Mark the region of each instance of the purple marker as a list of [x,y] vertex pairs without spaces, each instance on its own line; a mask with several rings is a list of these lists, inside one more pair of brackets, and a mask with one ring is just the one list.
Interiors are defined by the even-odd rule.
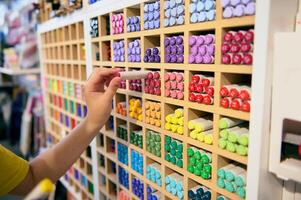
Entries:
[[175,55],[171,55],[170,63],[171,61],[171,63],[175,63],[177,60],[177,56]]
[[173,36],[170,40],[170,45],[175,45],[176,43],[176,38],[174,37]]
[[168,37],[167,36],[164,40],[164,46],[167,47],[170,43],[170,38]]
[[223,14],[223,18],[225,18],[225,19],[233,17],[234,8],[232,6],[228,6],[224,9]]
[[214,61],[214,57],[210,55],[206,54],[207,55],[203,56],[203,62],[206,64],[212,64]]
[[189,46],[193,46],[196,42],[197,38],[196,36],[190,36],[189,39]]
[[207,50],[206,51],[207,46],[205,45],[203,45],[198,48],[198,53],[202,56],[204,56],[206,54]]
[[177,54],[177,47],[175,46],[171,46],[171,54]]
[[178,54],[184,54],[184,45],[182,44],[180,45],[178,45],[177,50]]
[[214,56],[215,50],[215,45],[213,44],[211,44],[207,46],[207,53],[210,55]]
[[230,0],[221,0],[221,4],[222,8],[226,8],[225,7],[230,5]]
[[240,4],[236,6],[233,12],[234,16],[239,17],[243,16],[244,14],[245,6],[241,4]]
[[154,55],[158,55],[159,53],[159,48],[155,47],[154,49],[153,47],[153,53]]
[[155,59],[154,55],[150,55],[148,58],[149,62],[154,62],[155,60]]
[[168,46],[166,47],[165,48],[165,54],[170,54],[171,52],[171,48],[172,47]]
[[154,55],[154,61],[157,63],[159,63],[161,60],[160,56],[158,55]]
[[170,62],[171,58],[172,57],[168,54],[166,55],[165,56],[165,62],[168,63]]
[[230,0],[231,5],[234,7],[241,3],[241,0]]
[[148,62],[149,60],[148,61],[148,56],[146,54],[143,59],[144,62]]
[[145,53],[148,57],[149,56],[152,54],[152,50],[149,48],[148,48]]
[[204,44],[205,37],[202,35],[198,36],[198,37],[196,41],[196,45],[199,46]]
[[191,55],[189,55],[189,63],[195,63],[195,56]]
[[178,55],[177,58],[177,63],[183,63],[184,59],[184,56],[182,55]]
[[203,57],[201,55],[197,55],[196,57],[195,55],[195,63],[200,64],[203,62]]
[[215,39],[215,36],[212,34],[207,34],[205,37],[205,42],[203,42],[207,45],[214,43]]
[[198,46],[196,45],[190,48],[191,55],[192,55],[196,56],[198,52]]
[[177,36],[176,39],[176,44],[179,45],[183,44],[183,36]]
[[246,15],[254,15],[256,11],[256,6],[255,2],[251,2],[249,3],[245,6],[245,10],[244,11]]

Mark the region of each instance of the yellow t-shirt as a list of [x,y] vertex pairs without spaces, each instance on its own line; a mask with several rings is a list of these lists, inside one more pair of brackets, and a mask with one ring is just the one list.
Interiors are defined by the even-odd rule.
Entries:
[[26,176],[28,172],[29,168],[29,163],[23,159],[19,157],[10,151],[5,148],[1,145],[0,146],[0,196],[6,194],[12,190],[19,184],[21,183]]

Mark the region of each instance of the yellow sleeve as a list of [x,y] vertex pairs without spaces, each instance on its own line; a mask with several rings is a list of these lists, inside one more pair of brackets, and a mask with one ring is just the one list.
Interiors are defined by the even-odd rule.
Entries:
[[23,159],[19,157],[10,151],[5,148],[1,145],[0,146],[0,196],[6,194],[12,190],[19,184],[21,183],[26,176],[28,172],[29,168],[29,163]]

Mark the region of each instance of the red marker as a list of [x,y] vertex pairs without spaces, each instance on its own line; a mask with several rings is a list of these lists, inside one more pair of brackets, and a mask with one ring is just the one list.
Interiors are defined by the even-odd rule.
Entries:
[[229,52],[231,48],[230,44],[224,42],[222,45],[221,50],[223,54],[226,53],[228,53]]
[[194,83],[190,83],[189,86],[189,92],[194,92],[196,89],[196,84]]
[[240,110],[242,104],[242,100],[238,98],[234,99],[233,99],[230,105],[230,107],[234,110]]
[[203,99],[203,95],[199,94],[197,94],[195,98],[195,101],[198,103],[202,103]]
[[155,82],[155,87],[157,88],[161,87],[161,82],[162,81],[158,80],[153,81]]
[[149,93],[149,86],[145,86],[144,89],[145,93]]
[[193,93],[189,93],[189,101],[194,102],[196,101],[196,95]]
[[214,78],[212,77],[205,77],[202,79],[202,83],[204,87],[206,87],[214,85]]
[[244,37],[243,32],[240,31],[238,32],[234,35],[234,39],[237,43],[241,43],[243,41]]
[[232,42],[233,38],[234,40],[234,35],[237,33],[234,31],[228,31],[224,36],[224,41],[228,42]]
[[203,75],[199,75],[197,74],[192,76],[192,81],[193,83],[197,83],[201,82],[201,81],[204,76]]
[[230,97],[225,97],[223,98],[222,98],[220,103],[221,107],[225,108],[229,108],[230,105],[232,100]]
[[232,98],[238,98],[240,93],[240,87],[239,86],[235,86],[231,88],[230,91],[229,96]]
[[154,93],[159,96],[161,95],[161,89],[159,88],[154,88]]
[[160,73],[158,72],[154,72],[153,76],[155,80],[156,79],[159,79],[160,77]]
[[153,79],[153,73],[151,72],[150,71],[147,75],[147,79]]
[[240,51],[241,47],[239,44],[235,44],[235,43],[231,45],[230,52],[233,53],[238,53]]
[[241,44],[241,49],[240,47],[241,52],[245,53],[249,52],[253,50],[253,45],[251,43],[243,42]]
[[247,53],[243,55],[243,64],[250,65],[252,65],[253,59],[253,58],[252,54],[248,53]]
[[232,62],[233,64],[237,64],[237,65],[242,63],[243,56],[242,55],[237,53],[238,54],[233,54],[232,58]]
[[250,42],[248,43],[253,43],[254,41],[254,31],[255,30],[251,29],[249,31],[248,30],[244,36],[245,41]]
[[240,88],[240,92],[239,97],[240,98],[245,101],[246,100],[250,100],[251,96],[251,87],[247,86],[243,86]]
[[207,105],[209,105],[213,104],[213,98],[208,95],[207,95],[203,97],[203,103]]
[[231,56],[228,54],[223,54],[222,57],[222,64],[231,64]]
[[223,85],[220,90],[220,93],[221,97],[227,97],[231,94],[230,93],[231,88],[236,87],[238,87],[238,85],[234,84],[230,85]]
[[196,92],[201,93],[203,92],[203,85],[201,84],[197,84],[195,90]]
[[146,79],[145,81],[145,85],[148,86],[150,85],[150,81],[152,81],[150,79]]
[[214,87],[210,86],[205,89],[207,95],[212,96],[210,97],[214,96]]
[[241,111],[246,112],[250,112],[250,102],[248,101],[244,101],[241,106],[240,109]]

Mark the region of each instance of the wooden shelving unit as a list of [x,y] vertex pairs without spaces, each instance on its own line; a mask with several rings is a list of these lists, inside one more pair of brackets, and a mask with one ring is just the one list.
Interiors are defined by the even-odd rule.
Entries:
[[[92,156],[88,157],[86,151],[79,160],[67,174],[68,178],[64,178],[63,182],[74,189],[82,199],[102,199],[99,197],[105,196],[109,199],[116,199],[120,190],[126,191],[132,199],[139,199],[132,193],[131,180],[135,176],[144,182],[144,199],[146,199],[146,186],[149,185],[161,192],[163,199],[175,199],[176,197],[166,191],[165,184],[160,187],[146,178],[146,164],[151,160],[158,162],[161,167],[162,178],[175,171],[184,177],[184,200],[188,199],[187,191],[194,182],[205,186],[212,190],[212,199],[216,199],[217,195],[223,195],[231,199],[240,199],[236,194],[217,187],[217,170],[231,162],[240,163],[247,168],[248,158],[218,148],[219,131],[218,120],[224,116],[243,120],[249,123],[250,113],[221,108],[219,91],[222,84],[236,81],[235,76],[244,76],[252,77],[253,66],[237,65],[221,65],[221,50],[222,38],[225,31],[242,27],[255,28],[255,16],[229,19],[222,19],[222,13],[220,1],[216,0],[216,19],[209,22],[190,24],[189,19],[189,0],[185,0],[185,25],[163,28],[164,13],[163,8],[164,0],[160,0],[161,9],[160,18],[161,27],[159,29],[135,32],[127,33],[125,28],[125,34],[109,35],[105,30],[107,17],[111,17],[113,13],[124,13],[125,18],[133,15],[133,8],[143,20],[143,7],[145,3],[137,1],[135,5],[102,13],[99,15],[95,14],[75,23],[72,23],[41,33],[43,65],[45,85],[47,116],[49,120],[48,133],[50,139],[49,143],[56,143],[63,137],[62,132],[69,133],[74,125],[78,123],[84,116],[85,105],[82,91],[80,98],[64,91],[64,84],[82,88],[84,82],[93,68],[105,68],[118,67],[127,70],[138,69],[159,71],[161,76],[161,91],[164,91],[164,76],[167,72],[179,71],[184,73],[184,100],[177,100],[165,97],[164,92],[159,96],[130,91],[128,81],[126,89],[118,89],[117,94],[123,96],[128,107],[131,97],[141,99],[143,106],[146,100],[161,102],[161,127],[156,127],[145,123],[145,111],[143,107],[143,118],[141,122],[129,117],[129,110],[126,117],[116,113],[116,104],[121,100],[116,96],[113,101],[113,110],[111,114],[114,130],[108,122],[100,131],[95,142],[91,144]],[[206,34],[208,31],[215,34],[215,64],[188,64],[189,49],[188,40],[190,35],[195,33]],[[188,86],[193,73],[203,73],[208,72],[214,75],[214,105],[208,105],[193,103],[188,101]],[[187,172],[188,161],[186,151],[189,146],[193,146],[208,151],[212,154],[212,179],[205,180]],[[143,58],[145,49],[149,47],[147,40],[153,40],[154,34],[159,39],[161,58],[161,63],[135,63],[127,62],[127,48],[128,42],[138,38],[141,40],[141,57]],[[189,137],[188,121],[197,117],[200,112],[206,112],[211,116],[214,123],[214,140],[213,145],[207,145]],[[179,34],[184,36],[184,64],[179,64],[164,63],[164,37]],[[164,160],[164,139],[166,135],[183,142],[183,168],[178,167]],[[180,135],[164,130],[165,116],[170,113],[170,108],[179,107],[184,109],[184,134]],[[161,139],[161,157],[157,157],[147,151],[145,135],[148,130],[160,133]],[[125,62],[114,62],[105,55],[107,48],[113,49],[113,41],[125,40]],[[132,149],[143,154],[144,176],[131,169],[130,155]],[[143,135],[143,150],[129,142],[130,129],[133,124],[141,128]],[[89,27],[89,19],[98,17],[99,37],[91,38],[84,29]],[[117,151],[118,142],[128,147],[129,164],[125,165],[118,160]],[[118,166],[124,168],[129,174],[129,190],[118,183]],[[128,142],[117,137],[116,128],[122,122],[128,129]],[[89,184],[83,186],[81,181],[75,177],[75,170],[87,179],[87,182],[94,185],[94,192],[89,191]],[[82,111],[80,117],[77,112],[77,105]],[[117,172],[112,171],[112,166],[115,162]],[[116,153],[112,153],[111,145],[115,146]],[[55,99],[62,99],[63,104],[57,103]],[[96,52],[99,53],[100,60],[96,60]],[[68,108],[64,107],[64,101],[68,103]],[[70,107],[74,103],[75,113]],[[86,55],[93,60],[86,61]],[[144,81],[141,88],[144,92]],[[70,122],[66,124],[67,117]],[[100,165],[101,158],[104,163]],[[113,50],[110,57],[113,58]],[[103,176],[105,181],[101,183]],[[234,76],[227,76],[232,73]],[[252,148],[252,143],[248,148]],[[92,170],[93,166],[97,170]]]

